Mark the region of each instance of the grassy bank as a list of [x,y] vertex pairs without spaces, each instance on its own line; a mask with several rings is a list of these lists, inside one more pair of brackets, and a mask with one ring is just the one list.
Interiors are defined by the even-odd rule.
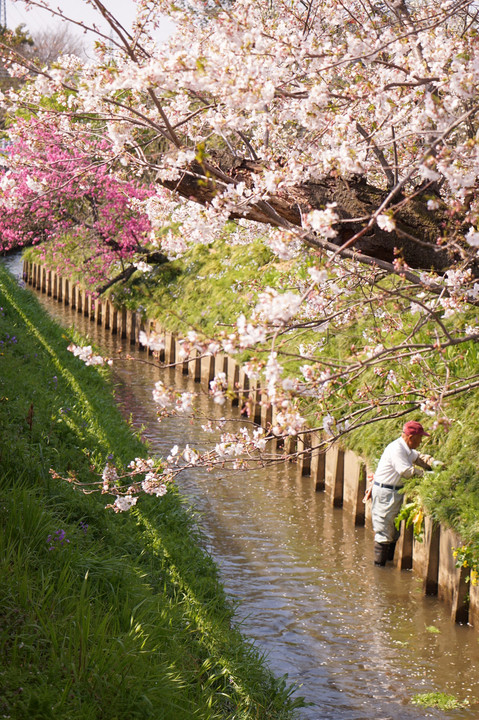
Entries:
[[0,485],[1,519],[0,602],[2,608],[0,630],[0,713],[3,717],[44,719],[60,716],[69,720],[154,718],[161,719],[290,718],[294,703],[284,682],[273,678],[256,650],[244,640],[234,622],[234,612],[219,582],[216,567],[202,548],[200,537],[184,503],[174,490],[162,498],[145,499],[131,513],[115,515],[104,509],[104,498],[82,494],[50,475],[50,467],[62,476],[74,471],[83,479],[96,478],[111,454],[120,466],[147,451],[122,420],[114,404],[102,368],[85,366],[66,350],[70,338],[50,321],[28,291],[20,290],[0,266]]

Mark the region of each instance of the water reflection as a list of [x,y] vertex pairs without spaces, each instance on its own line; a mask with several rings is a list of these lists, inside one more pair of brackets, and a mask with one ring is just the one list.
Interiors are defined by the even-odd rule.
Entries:
[[[295,465],[283,464],[272,469],[226,474],[198,469],[181,478],[181,488],[191,501],[205,535],[206,546],[219,565],[226,590],[238,600],[238,615],[245,631],[267,654],[273,671],[301,685],[301,692],[313,706],[301,711],[301,717],[316,720],[412,720],[422,718],[476,719],[479,711],[478,698],[479,645],[477,632],[451,624],[445,607],[435,599],[421,596],[421,583],[408,572],[372,566],[372,539],[364,529],[355,527],[344,512],[330,507],[323,493],[316,493],[310,479],[299,477]],[[214,438],[202,429],[200,421],[193,424],[175,417],[158,424],[150,390],[162,371],[154,367],[123,362],[115,368],[116,395],[121,406],[137,428],[142,426],[153,452],[165,455],[178,442],[206,448]],[[49,312],[66,327],[74,324],[109,353],[117,351],[120,342],[67,308],[40,295]],[[448,712],[417,707],[409,703],[413,694],[440,691],[471,701],[470,707]],[[163,381],[199,388],[177,373],[163,370]],[[200,411],[209,415],[219,410],[203,397],[199,400]],[[440,632],[432,634],[431,625]]]

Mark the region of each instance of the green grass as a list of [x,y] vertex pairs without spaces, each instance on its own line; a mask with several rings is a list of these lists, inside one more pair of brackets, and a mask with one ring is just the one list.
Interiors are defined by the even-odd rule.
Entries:
[[259,285],[259,269],[261,269],[261,282],[276,283],[282,272],[281,264],[275,263],[271,253],[259,241],[249,246],[233,246],[223,243],[210,247],[196,246],[183,258],[158,267],[148,275],[136,274],[127,285],[112,288],[111,296],[115,303],[132,308],[140,306],[146,308],[148,317],[155,317],[174,332],[185,333],[193,327],[209,338],[223,328],[227,330],[230,325],[234,325],[239,312],[249,313],[255,304]]
[[444,711],[457,709],[465,706],[468,703],[460,702],[453,696],[440,692],[433,692],[414,695],[411,704],[427,707],[437,708]]
[[215,565],[203,548],[202,538],[181,496],[173,489],[162,499],[144,498],[131,513],[116,515],[104,509],[105,499],[96,495],[85,496],[70,485],[51,476],[50,467],[63,476],[73,471],[84,481],[96,479],[110,454],[120,466],[148,452],[119,415],[106,380],[107,369],[85,366],[66,350],[70,337],[51,322],[28,291],[22,291],[0,267],[0,607],[0,715],[21,720],[61,717],[71,720],[131,720],[135,718],[225,720],[290,718],[298,702],[284,679],[273,678],[259,652],[244,639],[235,623],[234,608],[223,591]]

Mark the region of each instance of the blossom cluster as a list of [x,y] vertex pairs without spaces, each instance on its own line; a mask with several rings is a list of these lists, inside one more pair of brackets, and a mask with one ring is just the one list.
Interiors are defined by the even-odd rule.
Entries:
[[102,474],[101,493],[113,495],[115,499],[113,503],[109,503],[105,506],[112,509],[116,512],[126,512],[136,505],[139,495],[143,493],[160,497],[164,496],[168,491],[167,484],[171,479],[164,466],[150,458],[141,458],[137,457],[129,463],[126,471],[120,473],[114,463],[110,459],[106,464]]
[[106,359],[100,355],[95,355],[93,352],[92,346],[79,346],[72,343],[66,348],[87,365],[97,365],[112,364],[112,360]]
[[[93,126],[84,125],[77,127],[77,141],[72,144],[71,133],[58,115],[48,118],[44,115],[37,118],[16,118],[10,130],[8,158],[0,176],[0,206],[2,210],[2,232],[0,246],[3,251],[41,242],[44,254],[48,243],[48,263],[66,275],[88,269],[92,278],[98,282],[104,280],[120,262],[131,259],[142,273],[152,269],[143,259],[151,228],[147,215],[139,205],[155,192],[146,184],[126,178],[121,171],[115,172],[108,159],[98,160],[103,154],[109,154],[113,148],[105,137],[101,139]],[[70,253],[61,251],[69,243]],[[78,247],[84,248],[84,253],[78,253]]]
[[171,413],[186,414],[191,414],[193,407],[193,402],[194,394],[187,392],[180,392],[168,387],[161,380],[156,383],[152,392],[154,400],[158,407],[158,414],[160,419],[166,415]]

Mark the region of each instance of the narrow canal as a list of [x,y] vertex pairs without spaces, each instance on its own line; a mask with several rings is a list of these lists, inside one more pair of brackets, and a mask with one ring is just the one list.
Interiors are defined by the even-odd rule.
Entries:
[[[236,598],[244,632],[266,655],[275,675],[288,675],[288,680],[301,686],[299,692],[311,705],[298,713],[305,720],[418,720],[422,718],[460,719],[474,720],[479,716],[479,635],[477,630],[452,624],[446,608],[435,598],[421,596],[419,581],[410,572],[372,566],[372,537],[366,529],[355,527],[346,514],[330,506],[308,478],[299,478],[296,466],[281,464],[277,468],[224,475],[219,471],[196,470],[181,478],[181,489],[189,499],[203,531],[209,551],[219,565],[227,592]],[[151,389],[160,376],[165,383],[186,386],[198,393],[198,386],[173,371],[123,360],[114,367],[117,399],[124,412],[143,432],[155,454],[166,455],[175,444],[206,448],[215,438],[203,429],[204,419],[192,423],[176,417],[157,422]],[[109,354],[114,354],[121,342],[76,313],[41,294],[41,301],[57,322],[69,327],[73,325]],[[442,691],[470,704],[450,711],[418,707],[410,702],[415,694]],[[202,395],[197,402],[201,413],[219,418],[218,408]],[[7,260],[14,274],[20,274],[20,260]]]

